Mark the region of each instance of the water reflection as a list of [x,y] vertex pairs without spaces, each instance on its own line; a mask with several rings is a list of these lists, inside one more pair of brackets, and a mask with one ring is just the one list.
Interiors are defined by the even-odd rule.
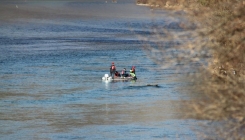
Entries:
[[[65,130],[74,127],[83,127],[83,126],[96,124],[101,125],[123,124],[143,122],[159,122],[163,121],[167,119],[180,119],[181,117],[180,102],[176,101],[162,101],[154,102],[122,104],[114,104],[110,103],[110,99],[105,98],[103,102],[95,104],[78,104],[56,105],[47,105],[43,107],[36,105],[28,106],[30,105],[24,105],[20,106],[12,105],[12,107],[8,109],[4,109],[5,104],[1,108],[3,113],[0,118],[2,120],[22,121],[31,120],[46,120],[50,125],[59,129],[63,129]],[[12,101],[13,104],[19,102],[19,103],[23,101],[16,101],[14,102]],[[38,101],[32,100],[28,101],[34,103]]]
[[105,80],[107,81],[102,81],[105,85],[105,89],[109,90],[110,89],[110,85],[109,85],[111,81],[109,81]]
[[[75,135],[80,136],[85,136],[89,139],[96,135],[100,137],[104,136],[108,138],[117,135],[116,139],[117,138],[122,138],[125,136],[118,136],[117,133],[124,133],[119,129],[123,129],[126,127],[129,131],[133,131],[127,136],[134,135],[144,137],[149,137],[149,133],[151,134],[156,131],[155,136],[161,137],[176,138],[175,134],[183,134],[179,132],[169,132],[170,130],[175,131],[174,129],[177,122],[169,122],[169,120],[180,119],[181,117],[180,112],[175,111],[180,109],[179,102],[177,101],[161,101],[153,102],[122,104],[114,104],[110,103],[110,99],[104,99],[104,101],[100,103],[94,104],[78,104],[56,105],[52,105],[48,107],[37,107],[33,108],[25,107],[11,109],[7,111],[5,109],[4,115],[1,115],[0,120],[7,120],[0,124],[5,125],[10,121],[16,121],[20,123],[25,123],[21,125],[26,127],[22,127],[22,132],[27,133],[23,130],[31,128],[37,130],[36,135],[40,137],[44,136],[41,134],[51,134],[54,136],[58,133],[63,133],[58,136],[62,135],[67,136],[71,136],[70,132],[74,132],[74,130],[79,130],[83,132]],[[8,132],[5,133],[11,133],[16,129],[10,129],[12,130],[4,129]],[[188,130],[186,137],[190,138],[191,134]],[[106,132],[107,136],[104,135],[104,133],[108,128],[111,132]],[[144,126],[138,126],[135,128],[134,124],[141,124]],[[143,132],[148,132],[146,133],[138,133],[137,129]],[[82,131],[86,130],[90,132],[89,134],[84,132]],[[169,127],[165,130],[160,127]],[[93,130],[100,128],[99,130],[95,131]],[[164,122],[168,124],[160,124]],[[100,126],[105,126],[101,129]],[[39,119],[42,122],[38,122]],[[182,126],[186,127],[186,124]],[[166,136],[162,136],[163,133]]]

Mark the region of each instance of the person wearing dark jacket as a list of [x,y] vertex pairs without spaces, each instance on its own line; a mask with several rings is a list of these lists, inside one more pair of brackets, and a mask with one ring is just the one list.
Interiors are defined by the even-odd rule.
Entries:
[[124,68],[121,73],[121,76],[124,77],[128,77],[128,75],[126,69],[127,68]]

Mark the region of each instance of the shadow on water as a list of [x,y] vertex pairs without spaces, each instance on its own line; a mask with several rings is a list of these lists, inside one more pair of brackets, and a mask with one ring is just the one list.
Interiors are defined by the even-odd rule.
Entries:
[[127,87],[130,89],[134,89],[145,88],[160,88],[162,87],[157,84],[146,84],[146,85],[132,86]]

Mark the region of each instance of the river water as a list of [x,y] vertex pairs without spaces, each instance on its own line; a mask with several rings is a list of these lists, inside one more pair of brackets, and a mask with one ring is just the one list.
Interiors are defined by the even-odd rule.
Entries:
[[[143,49],[144,44],[139,40],[139,36],[147,37],[153,35],[152,28],[157,25],[171,28],[171,18],[166,16],[165,11],[154,12],[148,8],[135,5],[135,1],[127,0],[114,2],[97,0],[89,1],[35,1],[31,2],[11,1],[1,2],[0,27],[0,139],[8,140],[17,139],[90,139],[197,139],[196,133],[191,129],[195,126],[195,121],[181,119],[181,111],[183,107],[179,104],[180,100],[188,100],[191,96],[177,91],[176,87],[183,86],[183,81],[176,79],[175,69],[161,69],[149,59]],[[100,79],[104,74],[108,73],[111,62],[115,62],[118,72],[125,68],[129,70],[132,66],[136,66],[137,81],[104,82]],[[157,84],[160,86],[145,86],[148,84]]]

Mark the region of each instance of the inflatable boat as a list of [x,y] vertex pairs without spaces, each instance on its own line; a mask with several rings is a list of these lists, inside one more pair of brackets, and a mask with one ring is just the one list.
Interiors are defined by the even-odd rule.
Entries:
[[107,74],[105,74],[102,78],[103,81],[110,81],[115,80],[113,81],[120,80],[124,81],[131,80],[135,80],[138,79],[130,76],[125,77],[121,76],[114,76],[114,79],[110,76]]

